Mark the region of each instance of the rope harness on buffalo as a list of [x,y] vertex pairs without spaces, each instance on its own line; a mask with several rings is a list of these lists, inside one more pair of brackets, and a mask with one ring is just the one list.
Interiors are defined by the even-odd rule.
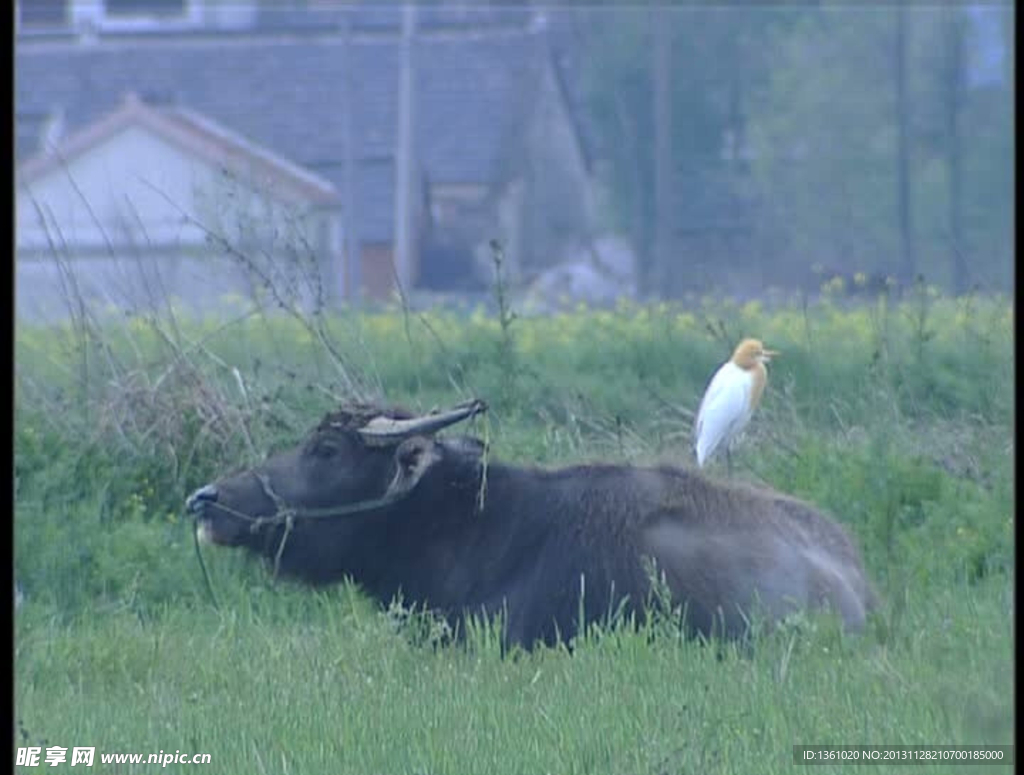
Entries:
[[[391,505],[406,497],[412,490],[412,486],[399,488],[390,487],[384,496],[343,506],[314,509],[290,507],[273,488],[267,475],[254,471],[250,471],[260,484],[264,492],[276,508],[275,514],[267,516],[253,516],[222,504],[216,506],[225,513],[249,523],[249,533],[255,533],[265,526],[284,525],[284,531],[275,553],[272,578],[276,580],[279,574],[280,562],[286,545],[297,519],[322,519],[355,516]],[[202,554],[198,539],[199,519],[193,519],[193,532],[195,548],[206,586],[215,608],[219,607]]]
[[[261,488],[277,510],[269,516],[254,516],[217,502],[216,507],[225,513],[248,523],[250,533],[255,533],[265,526],[284,525],[284,531],[275,553],[272,578],[276,581],[279,574],[281,558],[297,519],[312,520],[356,516],[392,505],[408,496],[414,488],[419,479],[403,479],[398,472],[385,492],[381,497],[335,507],[315,508],[302,508],[291,506],[275,491],[267,475],[251,469],[250,473],[257,479]],[[199,519],[193,519],[193,533],[195,549],[206,587],[215,608],[219,606],[201,550],[198,536]],[[449,415],[463,419],[486,411],[486,404],[478,399],[455,408]],[[484,459],[484,475],[479,496],[480,507],[482,511],[486,478],[486,453]],[[386,430],[380,434],[382,438],[391,439],[395,436],[393,431]],[[485,438],[489,436],[489,423],[485,423]]]

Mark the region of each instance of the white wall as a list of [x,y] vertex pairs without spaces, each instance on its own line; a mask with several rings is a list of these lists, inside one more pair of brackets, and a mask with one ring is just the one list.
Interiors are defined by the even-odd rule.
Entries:
[[250,284],[243,269],[224,257],[211,254],[192,256],[180,255],[120,257],[112,258],[107,254],[77,255],[72,261],[43,258],[18,261],[15,282],[16,319],[23,322],[53,322],[69,317],[69,304],[75,309],[79,299],[86,303],[91,313],[100,318],[128,313],[143,313],[165,309],[167,302],[173,303],[176,310],[197,316],[219,311],[226,313],[237,310],[250,296]]
[[248,181],[209,164],[142,127],[134,125],[29,184],[18,183],[16,199],[16,305],[18,316],[38,319],[58,317],[67,304],[67,279],[73,277],[83,296],[99,306],[146,309],[168,295],[197,310],[215,309],[226,296],[250,296],[252,284],[239,259],[228,256],[220,239],[245,253],[258,272],[271,276],[294,297],[312,301],[324,251],[335,251],[340,222],[339,212],[316,212],[290,202],[269,183]]
[[210,186],[213,172],[164,141],[139,127],[130,127],[98,146],[26,185],[18,180],[16,203],[18,251],[48,250],[48,243],[43,218],[53,237],[77,250],[106,244],[108,240],[115,245],[142,241],[156,245],[201,245],[205,238],[201,230],[184,222],[183,212],[195,216],[194,200],[196,191]]

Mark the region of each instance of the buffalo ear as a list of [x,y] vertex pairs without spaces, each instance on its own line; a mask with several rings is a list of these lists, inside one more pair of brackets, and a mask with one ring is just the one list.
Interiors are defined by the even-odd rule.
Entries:
[[433,439],[422,436],[414,436],[404,441],[396,448],[395,457],[397,468],[395,477],[389,489],[391,493],[408,491],[415,487],[429,469],[442,459],[442,453],[437,444]]

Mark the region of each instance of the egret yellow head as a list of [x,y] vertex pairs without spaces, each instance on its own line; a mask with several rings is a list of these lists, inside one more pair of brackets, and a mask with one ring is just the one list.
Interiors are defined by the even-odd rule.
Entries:
[[759,364],[767,364],[773,357],[778,356],[780,352],[765,349],[762,342],[756,339],[748,338],[741,341],[734,351],[731,360],[737,366],[746,370],[753,369]]

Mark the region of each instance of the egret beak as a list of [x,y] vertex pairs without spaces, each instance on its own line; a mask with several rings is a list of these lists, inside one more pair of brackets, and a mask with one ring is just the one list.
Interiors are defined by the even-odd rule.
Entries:
[[764,362],[768,362],[772,358],[781,355],[780,351],[776,351],[765,349],[762,353],[762,358]]

